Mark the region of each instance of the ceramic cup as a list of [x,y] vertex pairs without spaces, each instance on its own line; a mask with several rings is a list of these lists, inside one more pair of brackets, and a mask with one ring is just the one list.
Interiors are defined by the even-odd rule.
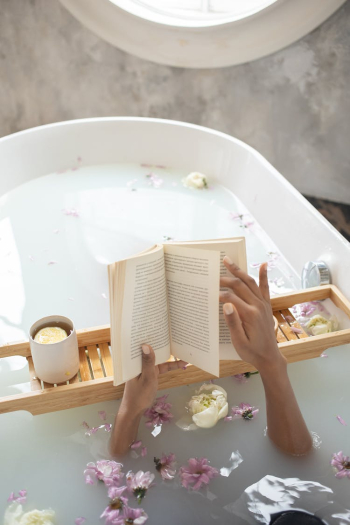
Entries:
[[[29,333],[29,340],[36,376],[45,382],[52,384],[65,382],[75,376],[79,368],[79,353],[77,337],[73,322],[69,318],[57,315],[51,315],[43,318],[34,323],[31,327]],[[46,327],[56,327],[58,326],[62,328],[67,332],[68,337],[58,342],[50,344],[43,344],[33,340],[39,330]]]

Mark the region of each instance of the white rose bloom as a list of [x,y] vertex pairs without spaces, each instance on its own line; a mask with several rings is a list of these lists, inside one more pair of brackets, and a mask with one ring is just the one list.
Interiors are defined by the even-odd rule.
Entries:
[[198,189],[202,189],[207,187],[207,181],[206,176],[198,172],[192,172],[186,177],[182,179],[182,181],[185,187],[193,188]]
[[4,525],[54,525],[55,521],[55,512],[50,509],[40,511],[36,509],[25,513],[23,513],[22,505],[14,503],[9,506],[5,512],[4,519]]
[[222,387],[212,384],[203,384],[196,395],[193,396],[189,402],[189,407],[192,414],[192,420],[198,427],[205,428],[212,428],[218,421],[226,416],[228,412],[227,393]]
[[320,315],[314,315],[309,321],[306,326],[309,330],[314,336],[323,334],[331,332],[337,329],[338,325],[338,321],[334,316],[329,320]]

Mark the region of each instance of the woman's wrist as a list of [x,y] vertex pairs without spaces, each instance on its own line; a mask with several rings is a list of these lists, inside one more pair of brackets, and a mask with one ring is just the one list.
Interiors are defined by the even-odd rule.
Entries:
[[287,360],[281,353],[278,357],[271,362],[265,362],[258,367],[257,367],[263,381],[266,379],[269,381],[274,381],[274,379],[288,378],[287,369]]

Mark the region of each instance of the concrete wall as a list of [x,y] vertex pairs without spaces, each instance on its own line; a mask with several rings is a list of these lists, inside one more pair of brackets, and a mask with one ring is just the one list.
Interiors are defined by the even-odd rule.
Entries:
[[186,121],[214,128],[240,138],[258,150],[288,179],[303,193],[350,204],[350,1],[346,4],[318,29],[295,44],[269,57],[247,64],[223,69],[189,70],[157,65],[126,54],[101,40],[75,20],[57,0],[0,0],[0,136],[42,124],[71,119],[102,116],[148,116]]

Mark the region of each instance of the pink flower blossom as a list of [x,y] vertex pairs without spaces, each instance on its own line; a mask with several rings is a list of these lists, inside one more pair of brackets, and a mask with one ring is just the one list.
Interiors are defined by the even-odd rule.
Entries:
[[350,457],[348,456],[344,456],[342,451],[333,454],[331,462],[331,465],[334,466],[337,471],[335,475],[335,477],[340,478],[344,478],[346,477],[350,479]]
[[113,525],[143,525],[147,521],[148,517],[144,510],[140,508],[132,508],[125,506],[122,511],[113,521]]
[[151,185],[155,188],[159,188],[163,183],[163,179],[162,179],[157,175],[151,172],[145,175],[149,180],[149,185]]
[[336,417],[339,422],[344,426],[347,426],[347,424],[341,416],[337,415]]
[[105,524],[112,524],[116,523],[115,521],[119,516],[123,508],[127,505],[128,501],[126,497],[122,496],[123,492],[127,489],[126,485],[121,487],[109,487],[108,492],[108,496],[110,499],[109,505],[105,509],[100,518],[105,518]]
[[210,466],[206,458],[192,458],[188,460],[188,466],[182,466],[179,471],[179,475],[181,479],[182,486],[188,489],[199,490],[202,485],[208,485],[211,479],[215,478],[219,475],[219,471],[215,468]]
[[87,464],[88,468],[84,471],[85,479],[86,484],[94,484],[95,480],[103,481],[106,486],[118,486],[122,477],[124,475],[121,470],[123,465],[114,461],[106,460],[100,460],[95,463],[91,462]]
[[249,404],[245,403],[240,403],[240,405],[238,406],[233,407],[231,411],[234,418],[241,417],[246,420],[250,420],[254,418],[260,410],[255,408]]
[[175,477],[176,471],[176,465],[175,454],[172,453],[168,455],[162,454],[162,457],[159,459],[154,457],[155,468],[160,474],[163,480],[171,480]]
[[112,428],[112,424],[106,424],[105,423],[104,428],[106,432],[111,432]]
[[144,457],[147,455],[147,447],[143,446],[145,447],[142,447],[141,452],[141,456]]
[[150,471],[144,472],[140,470],[135,474],[131,471],[129,471],[126,477],[127,485],[128,490],[133,493],[136,497],[139,505],[144,496],[145,497],[147,491],[151,486],[155,476]]
[[8,496],[7,502],[16,502],[19,504],[25,504],[27,499],[27,490],[20,490],[18,496],[15,495],[14,492],[11,492],[9,498]]
[[235,220],[242,220],[242,219],[245,214],[240,214],[236,212],[230,212],[229,215],[230,219]]
[[106,420],[106,411],[102,410],[103,411],[98,411],[98,414],[101,420],[104,421]]
[[296,334],[301,334],[302,332],[302,330],[296,327],[292,326],[291,327],[291,331],[295,333]]
[[173,415],[170,411],[172,404],[164,402],[168,398],[168,394],[160,397],[156,399],[152,407],[151,407],[144,412],[145,417],[150,419],[145,423],[148,428],[154,426],[161,425],[170,421],[173,417]]
[[80,215],[77,209],[73,208],[66,208],[62,210],[63,214],[68,216],[72,216],[76,218],[79,218]]
[[86,522],[86,518],[84,517],[79,517],[77,518],[76,518],[74,522],[75,524],[76,525],[82,525]]
[[238,382],[243,384],[247,382],[248,380],[246,376],[244,375],[246,374],[237,374],[232,376],[234,380],[235,379]]

